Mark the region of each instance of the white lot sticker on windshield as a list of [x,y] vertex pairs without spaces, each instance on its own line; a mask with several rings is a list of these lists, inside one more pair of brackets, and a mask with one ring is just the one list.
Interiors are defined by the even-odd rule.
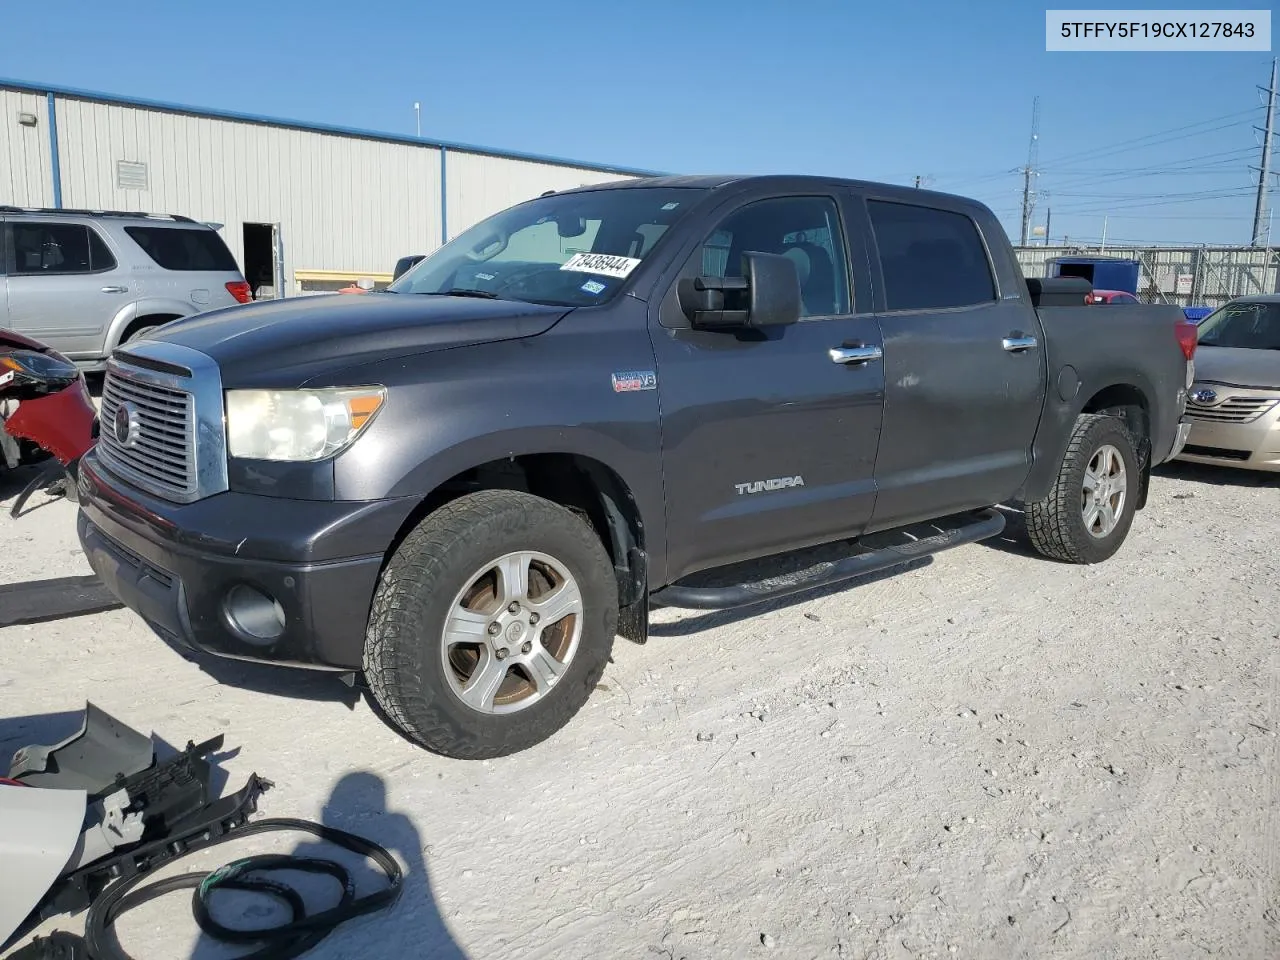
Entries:
[[661,210],[666,211],[674,210],[679,206],[679,202],[672,201],[665,204],[661,207]]
[[623,256],[589,253],[578,253],[559,268],[565,271],[572,271],[621,278],[627,277],[640,263],[639,259]]

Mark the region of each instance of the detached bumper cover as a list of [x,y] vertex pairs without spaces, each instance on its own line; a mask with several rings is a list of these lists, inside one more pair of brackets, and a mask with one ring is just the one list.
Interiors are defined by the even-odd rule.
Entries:
[[[170,642],[195,650],[231,658],[337,670],[360,668],[368,612],[386,550],[415,504],[411,499],[365,502],[299,501],[228,492],[183,506],[158,500],[113,479],[92,452],[83,459],[79,475],[78,535],[91,567],[108,589]],[[233,625],[225,606],[228,594],[237,585],[250,586],[276,600],[284,612],[284,631],[271,642],[249,637]]]

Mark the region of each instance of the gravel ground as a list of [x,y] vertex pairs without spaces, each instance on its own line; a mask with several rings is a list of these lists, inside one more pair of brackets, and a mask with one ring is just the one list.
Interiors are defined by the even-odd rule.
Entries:
[[[404,897],[391,911],[349,924],[313,953],[317,957],[587,958],[868,957],[1184,958],[1280,956],[1280,549],[1280,480],[1179,466],[1163,470],[1125,548],[1109,563],[1085,569],[1033,558],[1016,536],[955,550],[899,575],[738,616],[659,610],[648,646],[617,642],[614,661],[586,709],[553,740],[518,756],[479,764],[445,760],[414,749],[330,678],[227,663],[193,664],[166,647],[126,610],[0,631],[0,754],[72,731],[86,699],[175,745],[225,733],[230,790],[254,770],[277,783],[262,801],[264,815],[320,818],[392,846],[410,870]],[[0,583],[89,572],[75,542],[73,506],[59,501],[16,521],[0,515]],[[122,922],[121,939],[139,959],[228,956],[198,937],[184,896],[147,904]],[[259,905],[227,901],[234,921],[260,924]],[[228,861],[247,844],[212,851],[203,866]],[[255,842],[254,851],[289,849],[289,840]]]

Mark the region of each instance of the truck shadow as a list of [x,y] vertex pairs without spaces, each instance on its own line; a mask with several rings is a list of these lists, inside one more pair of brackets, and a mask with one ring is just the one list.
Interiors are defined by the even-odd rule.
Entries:
[[1263,488],[1270,487],[1280,490],[1280,473],[1271,473],[1223,467],[1180,461],[1176,461],[1155,467],[1153,475],[1176,481],[1251,488]]
[[361,693],[341,681],[336,673],[286,667],[265,663],[248,663],[204,654],[184,648],[163,633],[152,628],[153,633],[181,658],[195,666],[217,683],[255,693],[284,698],[341,703],[352,711],[361,700]]
[[997,536],[978,543],[983,546],[1012,555],[1047,560],[1032,547],[1027,534],[1025,508],[1021,503],[1005,503],[996,506],[1006,520],[1005,529]]

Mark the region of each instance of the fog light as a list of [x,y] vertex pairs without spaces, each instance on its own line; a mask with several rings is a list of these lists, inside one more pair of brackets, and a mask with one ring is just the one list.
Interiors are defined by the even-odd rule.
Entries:
[[229,591],[224,601],[225,614],[232,627],[249,642],[269,643],[282,636],[285,626],[285,615],[280,603],[256,588],[239,583]]

